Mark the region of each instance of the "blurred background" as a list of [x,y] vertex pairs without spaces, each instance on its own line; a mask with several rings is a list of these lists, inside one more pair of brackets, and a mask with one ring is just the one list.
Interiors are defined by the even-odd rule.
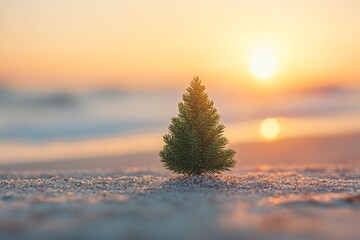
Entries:
[[249,165],[304,164],[360,164],[360,2],[355,0],[335,1],[330,0],[306,1],[154,1],[62,1],[42,0],[34,1],[2,0],[0,7],[0,169],[31,169],[50,168],[63,169],[105,167],[161,167],[157,152],[162,148],[162,136],[167,130],[171,118],[177,114],[177,104],[192,78],[199,76],[221,115],[231,147],[237,150],[238,168]]

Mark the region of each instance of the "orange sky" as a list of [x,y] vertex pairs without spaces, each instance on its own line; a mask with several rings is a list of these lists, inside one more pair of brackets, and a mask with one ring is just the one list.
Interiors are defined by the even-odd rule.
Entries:
[[[82,0],[74,1],[36,0],[32,1],[4,0],[0,2],[0,82],[6,85],[25,87],[58,87],[83,88],[87,86],[113,86],[137,88],[149,88],[186,86],[192,77],[198,75],[210,85],[247,89],[268,88],[277,89],[299,88],[329,84],[344,84],[350,86],[360,86],[360,1],[355,0],[279,1],[209,1],[148,1]],[[272,46],[277,60],[277,71],[273,77],[264,82],[257,81],[247,68],[251,50],[262,45]]]

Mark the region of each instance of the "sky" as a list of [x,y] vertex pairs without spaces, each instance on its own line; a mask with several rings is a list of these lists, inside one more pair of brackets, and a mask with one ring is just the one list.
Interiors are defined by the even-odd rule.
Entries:
[[[360,87],[360,1],[354,0],[312,0],[296,1],[285,0],[263,1],[258,0],[216,1],[209,0],[203,1],[136,0],[126,1],[104,0],[100,1],[90,0],[61,0],[0,0],[0,84],[16,88],[60,88],[83,89],[97,87],[112,87],[136,89],[184,88],[193,76],[199,76],[211,87],[253,92],[265,90],[282,91],[329,85],[342,85],[348,87]],[[265,81],[257,79],[251,72],[249,65],[251,52],[264,46],[270,48],[276,60],[276,68],[274,74]]]

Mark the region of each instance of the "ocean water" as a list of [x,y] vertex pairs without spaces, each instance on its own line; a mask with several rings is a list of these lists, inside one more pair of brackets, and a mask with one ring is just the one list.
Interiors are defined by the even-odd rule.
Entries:
[[[3,154],[0,158],[0,163],[7,163],[15,161],[29,161],[41,159],[62,158],[69,156],[85,157],[110,153],[117,154],[130,148],[134,152],[138,151],[156,149],[161,143],[161,136],[166,130],[172,116],[177,115],[177,103],[181,100],[182,90],[134,91],[125,91],[114,89],[102,89],[84,92],[66,91],[59,91],[17,90],[2,88],[0,92],[0,149]],[[282,126],[281,137],[287,137],[360,131],[360,90],[335,87],[326,87],[296,92],[290,94],[259,99],[243,94],[228,94],[224,92],[209,91],[209,95],[213,100],[227,128],[226,135],[234,142],[244,142],[261,140],[258,129],[260,122],[267,118],[278,118]]]
[[146,93],[129,93],[118,91],[113,91],[107,90],[83,93],[67,92],[56,92],[18,91],[2,90],[0,93],[0,141],[43,142],[57,140],[74,140],[119,135],[130,132],[145,131],[151,129],[159,129],[165,122],[166,117],[171,111],[170,100],[175,107],[176,101],[172,95],[166,92]]

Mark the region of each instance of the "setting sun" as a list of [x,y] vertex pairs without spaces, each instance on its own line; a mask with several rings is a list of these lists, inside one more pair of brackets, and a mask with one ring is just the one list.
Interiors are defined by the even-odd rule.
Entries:
[[260,130],[261,136],[266,139],[270,140],[274,139],[279,135],[280,131],[280,125],[277,119],[273,118],[267,118],[261,123]]
[[255,49],[254,49],[250,57],[249,67],[251,71],[257,78],[262,79],[266,79],[270,77],[275,73],[276,69],[276,60],[274,51],[270,48],[266,47],[259,47]]

